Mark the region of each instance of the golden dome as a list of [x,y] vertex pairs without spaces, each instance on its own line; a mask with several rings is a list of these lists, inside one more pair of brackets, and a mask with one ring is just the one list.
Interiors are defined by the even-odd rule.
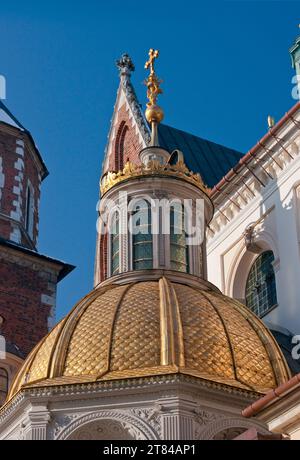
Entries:
[[84,298],[74,308],[37,346],[26,360],[15,380],[10,392],[9,399],[23,387],[59,385],[180,373],[243,389],[264,392],[279,385],[290,377],[286,363],[273,337],[259,319],[240,303],[223,295],[212,285],[193,276],[169,272],[161,273],[153,271],[152,276],[147,270],[147,280],[137,281],[137,274],[132,274],[124,282],[124,275],[115,277],[103,283]]

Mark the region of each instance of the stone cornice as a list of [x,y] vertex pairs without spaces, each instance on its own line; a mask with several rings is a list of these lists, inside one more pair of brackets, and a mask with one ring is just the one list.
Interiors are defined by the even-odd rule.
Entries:
[[8,241],[0,239],[0,260],[5,260],[11,263],[14,262],[24,267],[29,267],[36,271],[44,271],[46,267],[48,272],[51,270],[53,274],[57,277],[59,282],[62,279],[75,268],[75,267],[66,263],[43,255],[33,250],[28,249]]
[[299,129],[294,122],[288,121],[277,135],[276,133],[277,140],[272,137],[266,145],[265,143],[236,176],[226,182],[220,190],[214,193],[211,197],[215,206],[215,215],[210,225],[208,232],[208,242],[214,241],[225,229],[231,222],[237,219],[238,215],[245,211],[258,200],[262,200],[262,191],[266,194],[271,193],[278,188],[278,183],[289,173],[292,166],[297,164],[297,159],[299,155],[300,144]]
[[28,399],[37,398],[40,400],[41,398],[62,397],[64,400],[72,398],[77,399],[84,396],[88,397],[94,394],[114,394],[119,397],[121,391],[133,390],[137,392],[145,390],[149,393],[149,388],[160,390],[164,390],[168,386],[183,384],[193,384],[200,388],[219,392],[221,390],[226,394],[239,397],[243,396],[255,400],[262,394],[251,390],[241,389],[220,383],[180,374],[165,375],[141,378],[136,378],[99,382],[94,382],[78,384],[45,386],[25,388],[21,390],[7,403],[0,409],[0,424],[12,415],[22,403]]

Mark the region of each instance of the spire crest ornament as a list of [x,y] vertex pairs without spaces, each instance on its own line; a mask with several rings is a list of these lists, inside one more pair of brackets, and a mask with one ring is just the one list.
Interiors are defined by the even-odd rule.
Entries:
[[119,60],[116,61],[116,64],[119,70],[120,76],[126,76],[130,77],[132,71],[133,72],[135,69],[135,67],[131,58],[127,53],[123,53]]
[[163,110],[157,105],[157,99],[159,94],[163,92],[160,86],[162,82],[158,77],[155,72],[154,64],[159,55],[159,51],[151,48],[149,51],[149,60],[145,64],[145,69],[149,69],[150,73],[148,77],[145,82],[145,84],[147,87],[147,96],[148,100],[147,107],[145,114],[147,120],[151,125],[152,130],[151,139],[151,146],[158,146],[158,141],[157,124],[163,120],[164,114]]

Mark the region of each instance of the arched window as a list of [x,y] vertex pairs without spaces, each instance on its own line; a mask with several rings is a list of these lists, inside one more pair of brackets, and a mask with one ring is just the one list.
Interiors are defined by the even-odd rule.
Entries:
[[119,273],[120,261],[120,244],[119,213],[117,212],[116,211],[112,219],[112,222],[110,230],[111,246],[111,275],[115,275]]
[[277,303],[276,285],[274,269],[273,267],[274,255],[272,251],[265,251],[256,259],[250,270],[246,285],[246,292],[245,294],[247,307],[260,317],[264,316],[268,311],[274,307]]
[[8,391],[8,375],[7,371],[3,368],[0,368],[0,406],[4,404]]
[[153,246],[152,229],[151,208],[149,204],[146,200],[141,200],[136,203],[132,218],[132,224],[133,268],[134,270],[151,269],[153,268]]
[[184,212],[181,204],[178,206],[172,206],[170,213],[170,266],[172,270],[174,270],[189,273],[189,248],[186,242],[186,236],[184,224]]
[[128,130],[128,126],[126,125],[125,121],[122,121],[119,127],[116,138],[115,149],[115,167],[116,171],[118,171],[123,170],[124,166],[124,149],[125,137]]

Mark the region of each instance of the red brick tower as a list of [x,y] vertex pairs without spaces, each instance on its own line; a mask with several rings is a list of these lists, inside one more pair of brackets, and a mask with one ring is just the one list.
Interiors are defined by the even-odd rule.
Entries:
[[62,262],[39,254],[36,249],[38,236],[40,190],[41,182],[49,174],[31,135],[18,121],[0,101],[0,312],[1,334],[6,340],[6,358],[0,361],[0,402],[14,373],[20,362],[49,330],[53,326],[55,319],[56,287],[58,282],[74,268]]

